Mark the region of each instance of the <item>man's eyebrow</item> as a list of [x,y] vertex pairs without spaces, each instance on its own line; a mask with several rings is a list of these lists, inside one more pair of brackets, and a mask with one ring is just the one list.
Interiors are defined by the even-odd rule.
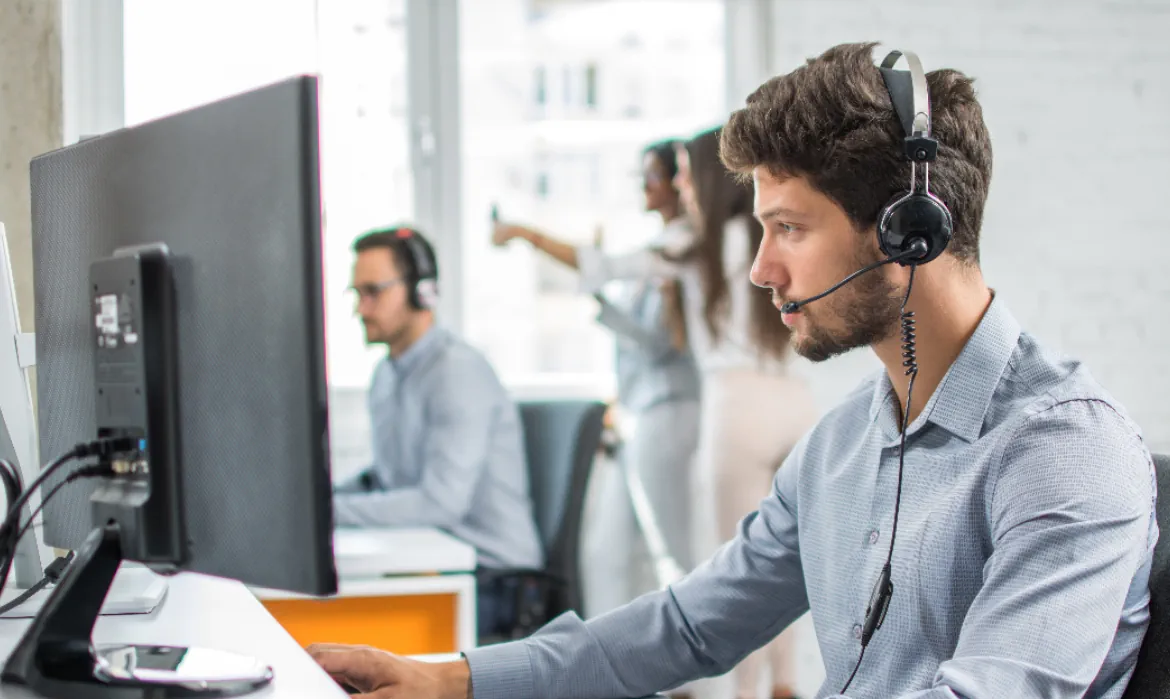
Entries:
[[780,206],[776,206],[764,210],[755,214],[755,218],[762,221],[780,216],[791,218],[800,219],[807,218],[804,214],[795,210]]

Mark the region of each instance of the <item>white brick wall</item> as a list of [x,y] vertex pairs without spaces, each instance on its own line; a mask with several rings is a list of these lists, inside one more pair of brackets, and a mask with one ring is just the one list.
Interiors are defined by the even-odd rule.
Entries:
[[[1080,358],[1141,424],[1152,450],[1170,452],[1170,236],[1170,1],[1162,0],[792,0],[773,1],[774,70],[782,73],[838,42],[880,40],[885,48],[905,47],[917,51],[928,69],[952,66],[974,77],[993,140],[995,168],[983,233],[983,266],[987,278],[1029,330],[1053,348]],[[811,369],[823,408],[832,404],[876,363],[860,353]]]
[[[1151,449],[1170,453],[1170,180],[1170,0],[772,0],[774,72],[788,71],[834,44],[850,41],[881,41],[884,47],[916,50],[928,68],[952,67],[974,76],[993,141],[995,167],[983,232],[982,256],[985,275],[1026,327],[1051,347],[1081,358],[1142,426]],[[857,352],[808,369],[822,409],[831,406],[878,364],[869,352]],[[797,690],[805,696],[815,692],[824,677],[814,636],[807,617],[798,623]]]

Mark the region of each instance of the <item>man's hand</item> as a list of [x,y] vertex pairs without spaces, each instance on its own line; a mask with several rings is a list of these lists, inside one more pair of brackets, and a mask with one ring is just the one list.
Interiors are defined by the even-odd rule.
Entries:
[[355,698],[469,698],[470,669],[465,659],[444,663],[431,663],[413,660],[391,654],[371,647],[328,644],[313,644],[307,650],[311,657],[338,683],[356,689]]

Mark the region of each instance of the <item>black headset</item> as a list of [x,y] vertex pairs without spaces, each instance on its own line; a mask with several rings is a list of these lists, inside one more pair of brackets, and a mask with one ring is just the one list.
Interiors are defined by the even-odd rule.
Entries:
[[[788,302],[780,309],[784,313],[791,313],[836,291],[861,275],[885,265],[896,262],[905,266],[917,266],[934,260],[946,249],[953,235],[952,215],[946,205],[929,190],[930,163],[937,157],[938,144],[931,134],[931,112],[925,72],[917,55],[909,51],[891,51],[882,62],[879,69],[904,132],[902,153],[911,164],[910,188],[894,196],[878,213],[876,230],[880,249],[887,257],[860,269],[826,290],[809,298]],[[910,72],[893,70],[893,66],[905,55]],[[923,177],[917,176],[920,163]]]
[[[877,230],[880,248],[889,257],[909,252],[917,239],[925,243],[926,252],[919,256],[899,260],[900,264],[923,264],[934,259],[944,251],[952,238],[953,224],[951,213],[945,204],[930,191],[930,165],[937,156],[938,143],[931,135],[931,111],[926,76],[918,56],[914,52],[894,50],[886,56],[879,68],[904,131],[903,154],[911,163],[910,189],[897,195],[879,212]],[[895,71],[893,67],[904,55],[910,72]],[[921,184],[917,173],[920,164],[922,171]]]
[[436,305],[438,296],[438,275],[437,262],[432,248],[417,230],[403,225],[390,230],[396,241],[400,241],[402,245],[396,247],[407,250],[409,262],[407,266],[408,301],[412,308],[419,310],[431,309]]

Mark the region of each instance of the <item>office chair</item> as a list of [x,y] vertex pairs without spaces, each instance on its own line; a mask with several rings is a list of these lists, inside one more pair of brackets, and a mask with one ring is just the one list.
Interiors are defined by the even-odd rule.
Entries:
[[1149,626],[1141,648],[1135,670],[1124,694],[1125,698],[1147,698],[1170,697],[1170,456],[1154,455],[1157,483],[1157,505],[1156,516],[1160,532],[1159,539],[1155,546],[1149,584],[1151,596]]
[[521,401],[519,407],[523,427],[535,521],[545,558],[544,569],[537,571],[516,570],[484,572],[490,578],[510,577],[520,580],[515,621],[510,630],[498,638],[480,639],[480,644],[525,637],[565,611],[581,609],[581,590],[578,560],[583,510],[589,477],[601,443],[605,403],[587,400]]

